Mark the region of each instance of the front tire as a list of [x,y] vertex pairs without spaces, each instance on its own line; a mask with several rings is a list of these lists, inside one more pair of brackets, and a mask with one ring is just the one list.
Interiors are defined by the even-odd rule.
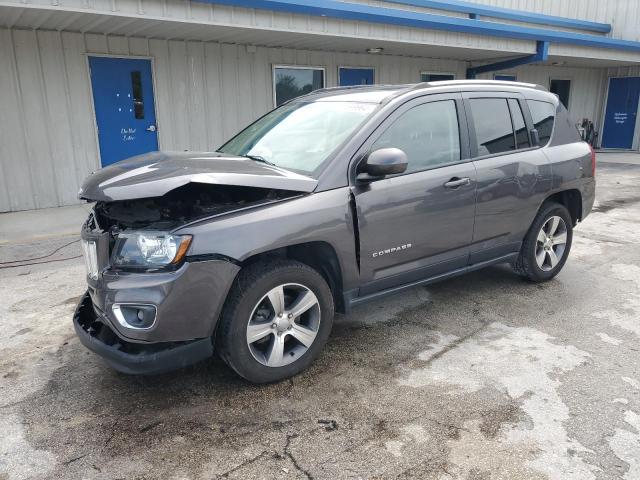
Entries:
[[516,272],[534,282],[544,282],[552,279],[560,272],[566,262],[572,245],[573,227],[573,222],[566,207],[558,203],[550,202],[544,204],[536,216],[523,242],[519,256],[513,267]]
[[289,260],[280,260],[269,262],[259,262],[241,271],[233,286],[225,304],[217,333],[216,342],[217,351],[223,360],[242,377],[254,383],[267,383],[279,381],[293,376],[305,369],[315,360],[326,343],[331,331],[334,313],[334,305],[332,293],[325,280],[316,270],[300,262]]

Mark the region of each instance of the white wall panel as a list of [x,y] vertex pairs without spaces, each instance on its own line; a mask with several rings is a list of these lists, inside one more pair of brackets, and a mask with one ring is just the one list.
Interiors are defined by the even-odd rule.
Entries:
[[276,64],[321,66],[326,68],[326,86],[336,86],[338,66],[363,66],[375,68],[377,83],[410,83],[418,81],[420,71],[453,72],[462,79],[467,63],[448,60],[259,47],[249,49],[244,45],[189,41],[133,38],[64,32],[0,29],[0,201],[0,212],[47,207],[77,203],[76,195],[83,178],[100,166],[87,59],[90,54],[150,57],[153,61],[155,93],[160,148],[167,150],[212,150],[244,126],[273,107],[272,66]]
[[558,16],[612,24],[612,32],[611,37],[636,41],[640,41],[640,1],[635,0],[512,0],[468,0],[476,3]]
[[[0,29],[0,196],[0,211],[17,210],[72,204],[81,181],[93,170],[100,166],[89,79],[87,55],[96,54],[150,57],[153,61],[155,92],[160,148],[166,150],[212,150],[244,126],[273,107],[272,68],[275,64],[319,66],[326,68],[326,86],[336,86],[338,66],[374,67],[377,83],[412,83],[418,81],[420,71],[455,73],[458,78],[464,78],[467,63],[453,60],[259,47],[248,48],[244,45],[207,42],[132,38],[76,33]],[[515,73],[519,80],[548,86],[551,77],[572,79],[570,112],[575,122],[585,117],[598,122],[602,112],[607,75],[640,75],[637,67],[609,69],[526,66],[507,73]]]
[[25,135],[26,131],[21,100],[22,96],[17,73],[14,42],[12,32],[7,30],[0,30],[0,44],[5,47],[0,49],[0,105],[0,172],[1,176],[0,193],[0,211],[36,208],[33,196],[34,189],[32,185],[29,164],[29,157]]
[[[22,2],[15,0],[0,0],[0,6],[26,7],[15,19],[0,19],[0,25],[22,28],[37,28],[125,35],[131,36],[192,39],[197,25],[251,28],[254,34],[267,31],[272,34],[276,32],[305,34],[314,33],[332,34],[338,37],[459,46],[501,51],[508,53],[531,52],[535,42],[477,36],[460,33],[411,28],[276,12],[211,4],[193,0],[31,0]],[[610,23],[613,27],[610,37],[640,41],[640,0],[470,0],[477,3],[578,19]],[[389,1],[369,0],[341,0],[353,3],[363,3],[383,7],[433,13],[464,18],[464,14],[397,4]],[[217,41],[232,43],[236,42],[261,43],[238,38],[238,33],[228,32],[229,38],[216,38]],[[620,52],[609,49],[610,58],[616,58]],[[141,27],[139,22],[144,20],[155,22]],[[75,10],[63,17],[54,13]],[[117,44],[110,47],[115,53],[122,46]],[[562,50],[568,55],[574,55],[572,49]],[[115,15],[106,19],[96,15]],[[629,54],[618,59],[624,61],[628,60]],[[545,28],[544,25],[532,24],[537,28]],[[500,19],[500,22],[522,24]],[[168,21],[179,22],[169,26]],[[552,29],[566,30],[558,26]]]

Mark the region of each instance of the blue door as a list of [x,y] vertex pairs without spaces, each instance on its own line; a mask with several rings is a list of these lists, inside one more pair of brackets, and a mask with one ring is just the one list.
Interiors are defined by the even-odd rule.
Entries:
[[102,167],[126,158],[158,149],[155,109],[151,65],[151,61],[143,59],[129,59],[102,57],[89,57],[89,61]]
[[374,69],[368,68],[362,68],[340,67],[339,70],[339,86],[369,85],[374,84]]
[[626,78],[611,78],[609,84],[609,91],[605,116],[603,135],[601,144],[603,148],[608,148],[631,149],[632,147],[635,130],[640,94],[640,77],[628,77]]

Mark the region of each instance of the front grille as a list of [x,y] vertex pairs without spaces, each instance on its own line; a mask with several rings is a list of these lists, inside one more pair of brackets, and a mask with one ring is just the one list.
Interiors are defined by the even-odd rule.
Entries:
[[85,228],[90,231],[94,232],[101,231],[95,214],[95,211],[92,209],[85,223]]
[[109,267],[112,246],[111,235],[100,228],[94,212],[91,212],[84,224],[81,235],[81,245],[87,271],[88,277],[93,280],[97,280],[101,271]]

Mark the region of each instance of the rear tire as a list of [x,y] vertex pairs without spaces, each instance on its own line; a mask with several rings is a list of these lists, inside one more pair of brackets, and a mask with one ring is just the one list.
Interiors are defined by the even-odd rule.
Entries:
[[534,282],[544,282],[552,279],[560,272],[566,262],[572,245],[573,223],[570,215],[566,207],[554,202],[547,202],[541,207],[524,239],[518,258],[512,266],[515,272]]
[[315,360],[326,343],[331,331],[334,313],[334,303],[331,291],[325,280],[317,271],[305,264],[291,260],[278,260],[253,264],[240,272],[230,292],[224,307],[216,337],[216,347],[220,356],[236,373],[253,383],[267,383],[279,381],[293,376],[305,369]]

